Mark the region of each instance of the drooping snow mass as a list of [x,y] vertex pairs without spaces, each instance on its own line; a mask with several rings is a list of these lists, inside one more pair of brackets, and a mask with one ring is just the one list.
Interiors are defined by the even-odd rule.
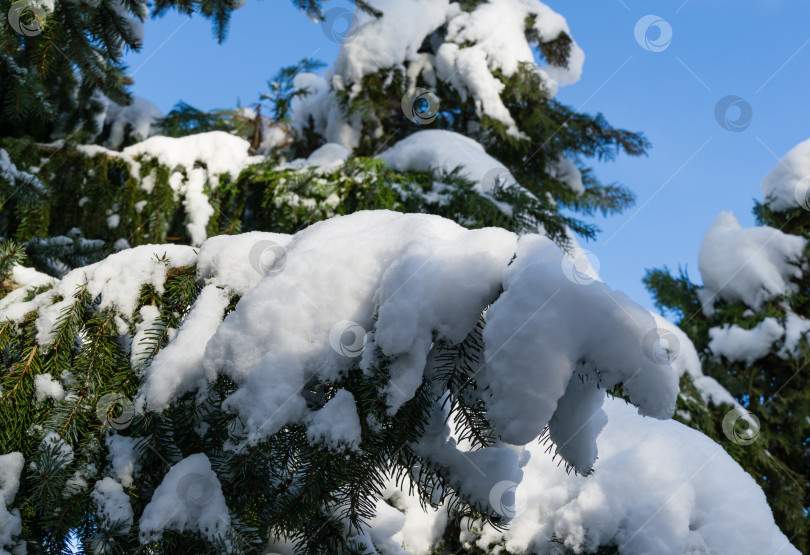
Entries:
[[2,548],[13,548],[19,546],[16,539],[22,532],[22,524],[20,512],[17,508],[9,510],[9,506],[13,503],[20,484],[20,476],[24,466],[24,457],[19,451],[0,455],[0,553],[7,553]]
[[[561,268],[563,254],[551,241],[537,237],[525,240],[542,246],[518,249],[518,267],[535,265],[516,280],[515,290],[496,300],[508,264],[517,249],[516,235],[499,229],[468,230],[436,216],[367,212],[320,222],[294,236],[287,246],[283,272],[265,278],[244,296],[207,344],[204,361],[209,376],[225,374],[239,385],[224,405],[242,415],[249,443],[259,442],[285,425],[305,418],[308,411],[300,391],[313,374],[330,381],[352,364],[354,352],[335,338],[334,327],[352,323],[373,334],[366,347],[393,359],[387,398],[391,413],[412,397],[423,378],[434,332],[456,344],[471,331],[483,309],[494,300],[490,313],[500,315],[486,327],[494,332],[485,339],[501,367],[480,373],[492,386],[491,415],[500,432],[526,442],[539,434],[553,413],[578,362],[605,356],[603,386],[625,380],[626,388],[647,413],[663,417],[672,414],[677,387],[672,369],[643,358],[640,339],[655,323],[645,312],[599,282],[594,290],[566,280]],[[559,317],[564,304],[580,299],[584,312],[600,317],[578,319],[577,327],[569,328],[573,338],[536,341]],[[515,415],[515,395],[545,396],[543,414],[526,409]],[[520,372],[538,376],[531,387],[515,382]],[[547,298],[554,292],[541,282],[553,283],[562,293],[557,300]],[[637,311],[637,323],[627,322],[627,311]],[[538,360],[558,361],[559,367],[538,365]],[[513,341],[506,340],[519,327],[524,333]],[[607,336],[624,349],[607,347]],[[529,420],[514,424],[512,417]]]
[[[504,534],[487,528],[475,542],[503,541],[511,552],[556,552],[546,538],[555,534],[576,550],[617,542],[629,553],[683,553],[686,547],[718,553],[728,544],[738,553],[793,552],[774,524],[760,489],[717,445],[681,425],[643,418],[619,401],[605,400],[603,391],[619,382],[645,415],[670,416],[678,390],[674,371],[699,374],[686,339],[647,346],[648,334],[666,326],[599,280],[578,281],[565,271],[566,257],[550,240],[533,234],[520,237],[501,229],[468,230],[434,215],[364,212],[320,222],[293,236],[258,233],[208,239],[197,256],[193,249],[177,247],[167,252],[168,262],[158,262],[154,256],[170,246],[133,248],[64,277],[52,290],[70,292],[85,279],[99,303],[132,315],[141,282],[160,288],[167,268],[198,263],[198,278],[207,284],[167,347],[192,353],[178,384],[168,383],[162,404],[218,375],[228,375],[238,387],[223,405],[242,417],[244,441],[225,448],[258,443],[286,424],[303,424],[311,441],[332,443],[331,448],[362,448],[361,428],[352,394],[342,389],[320,409],[309,409],[301,391],[312,376],[329,383],[358,363],[362,371],[381,356],[391,361],[389,385],[382,392],[391,412],[399,408],[434,371],[431,349],[438,340],[458,345],[474,330],[482,314],[484,357],[475,377],[499,443],[480,450],[456,441],[438,404],[414,452],[446,471],[451,485],[472,504],[498,511],[513,524]],[[199,452],[171,467],[140,518],[140,537],[147,542],[168,529],[194,531],[211,538],[227,533],[231,522],[221,487],[207,457]],[[392,553],[425,553],[442,534],[447,512],[419,509],[418,500],[389,487],[378,504],[378,517],[357,541],[389,546]],[[104,445],[110,450],[108,477],[127,488],[137,473],[133,439],[110,435]],[[546,425],[559,455],[582,472],[595,468],[591,477],[567,475],[536,440]],[[227,284],[229,294],[241,295],[235,309],[220,323]],[[24,308],[46,312],[55,299],[45,293]],[[527,508],[513,511],[497,496],[516,491],[516,510],[528,500]],[[110,513],[125,509],[110,487],[109,503]],[[139,394],[146,398],[158,390],[147,379]],[[141,309],[141,316],[155,321],[160,315]],[[161,370],[145,367],[145,376],[160,376]],[[661,349],[684,357],[660,357]],[[73,453],[60,441],[66,459]],[[109,281],[115,272],[123,283]]]
[[[643,338],[656,324],[648,313],[599,281],[578,282],[566,274],[564,253],[546,237],[521,236],[496,228],[469,230],[437,216],[366,211],[320,222],[291,237],[258,233],[209,239],[201,248],[199,259],[192,248],[169,245],[136,247],[110,256],[105,261],[71,272],[46,293],[0,313],[0,318],[20,319],[33,310],[39,310],[40,341],[47,342],[62,310],[71,303],[77,286],[85,282],[92,298],[99,297],[98,308],[113,307],[120,311],[124,332],[134,312],[141,284],[148,283],[160,291],[168,268],[198,263],[198,277],[208,283],[170,342],[143,371],[146,378],[138,395],[147,410],[160,411],[180,395],[225,374],[238,388],[222,402],[225,409],[237,413],[245,425],[232,448],[261,442],[286,424],[304,423],[313,439],[327,436],[317,409],[309,409],[301,391],[312,377],[331,382],[360,361],[364,369],[378,357],[386,357],[391,380],[380,391],[391,415],[412,397],[424,378],[431,379],[431,352],[437,339],[456,345],[465,340],[489,305],[483,339],[488,363],[475,376],[487,390],[488,417],[498,435],[510,443],[523,444],[540,435],[547,423],[564,459],[587,471],[596,456],[594,440],[604,422],[597,393],[620,382],[643,413],[665,418],[672,414],[677,393],[676,377],[669,366],[644,355]],[[439,414],[439,422],[418,448],[428,460],[459,470],[455,485],[481,507],[488,502],[476,473],[470,473],[469,457],[489,470],[486,485],[520,478],[519,459],[510,448],[492,447],[468,455],[459,450]],[[220,323],[228,299],[223,287],[230,282],[229,293],[242,295],[235,309]],[[350,404],[339,398],[320,411],[347,413]],[[340,431],[347,444],[356,445],[357,425]],[[141,317],[156,322],[157,313],[141,310]],[[135,333],[143,339],[146,329],[135,324]],[[157,260],[165,252],[168,261]]]
[[172,399],[206,384],[206,375],[203,363],[205,345],[216,331],[224,316],[224,312],[230,301],[230,296],[227,291],[214,285],[207,285],[192,306],[188,316],[181,325],[174,340],[166,347],[160,351],[146,370],[145,379],[135,406],[145,405],[150,411],[159,412],[167,408]]
[[715,297],[729,302],[740,301],[758,311],[764,301],[793,292],[796,287],[791,280],[801,278],[803,271],[800,261],[806,245],[805,238],[786,234],[776,229],[765,226],[743,229],[731,212],[721,212],[704,237],[700,248],[698,262],[705,289],[700,293],[707,315],[712,312]]
[[709,329],[710,342],[709,347],[715,357],[722,357],[731,362],[744,362],[748,365],[765,356],[769,353],[774,343],[780,340],[784,334],[784,330],[777,319],[768,317],[751,329],[744,329],[737,325],[726,324],[722,326]]
[[219,480],[211,468],[210,462],[205,454],[198,453],[189,456],[174,464],[165,476],[145,508],[139,522],[140,531],[139,536],[143,543],[159,538],[164,530],[172,530],[197,532],[213,540],[218,537],[223,538],[230,527],[231,520]]
[[784,211],[799,207],[810,210],[810,139],[792,148],[772,169],[761,182],[760,187],[765,201],[771,210],[778,211]]
[[106,477],[95,483],[91,497],[96,506],[99,519],[99,525],[105,530],[111,530],[117,533],[127,533],[132,526],[134,513],[130,504],[128,495],[124,492],[122,485],[111,478]]

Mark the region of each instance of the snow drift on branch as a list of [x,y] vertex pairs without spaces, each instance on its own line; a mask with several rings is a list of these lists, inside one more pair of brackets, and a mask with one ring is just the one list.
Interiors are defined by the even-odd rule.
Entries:
[[705,311],[711,313],[715,298],[730,302],[740,301],[757,311],[762,303],[795,290],[797,286],[791,281],[801,277],[803,270],[799,263],[807,242],[801,237],[786,234],[774,228],[763,226],[743,229],[731,212],[721,212],[707,232],[701,244],[698,261],[705,288],[701,293]]

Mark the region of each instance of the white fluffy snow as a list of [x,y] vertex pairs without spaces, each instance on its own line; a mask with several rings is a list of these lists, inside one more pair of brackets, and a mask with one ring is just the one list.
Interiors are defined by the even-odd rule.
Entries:
[[[508,79],[516,73],[521,64],[537,73],[549,96],[553,96],[561,85],[573,83],[579,79],[584,61],[583,51],[573,41],[566,66],[538,65],[539,45],[527,41],[527,25],[542,44],[554,40],[564,33],[571,36],[565,19],[538,0],[492,0],[479,4],[470,12],[461,11],[458,3],[445,0],[372,0],[368,3],[385,14],[380,18],[373,17],[359,9],[355,10],[356,27],[351,31],[351,39],[343,43],[333,67],[322,77],[307,73],[295,76],[294,89],[309,91],[307,96],[294,98],[292,108],[292,125],[299,133],[312,121],[315,130],[328,141],[353,149],[359,144],[359,118],[346,119],[336,102],[336,91],[348,89],[351,96],[360,92],[363,78],[382,70],[400,70],[406,77],[405,103],[417,97],[416,79],[420,74],[431,87],[440,79],[456,90],[463,99],[472,98],[480,117],[487,116],[504,124],[509,135],[524,137],[500,96],[505,86],[493,73],[500,72]],[[436,53],[419,52],[425,40],[430,40]],[[571,185],[576,189],[576,181],[572,173]],[[431,108],[431,114],[440,108],[440,104]],[[405,112],[413,108],[404,105]]]
[[134,478],[139,470],[136,458],[135,439],[129,437],[118,435],[108,434],[105,441],[109,451],[110,457],[111,468],[113,476],[122,486],[127,488],[132,487]]
[[317,149],[307,159],[297,159],[281,166],[280,169],[290,168],[299,169],[315,168],[320,173],[328,173],[334,171],[344,164],[351,154],[350,150],[342,145],[334,143],[327,143]]
[[782,211],[800,207],[810,211],[810,140],[806,140],[793,148],[785,155],[763,179],[760,186],[765,201],[773,211]]
[[197,265],[197,274],[199,278],[207,278],[211,284],[228,289],[231,294],[243,296],[260,282],[268,274],[274,274],[279,269],[283,269],[283,264],[286,257],[284,247],[289,243],[291,236],[277,233],[259,232],[251,232],[239,235],[223,235],[210,238],[200,247]]
[[50,373],[46,373],[42,374],[38,374],[34,378],[35,396],[38,402],[42,402],[50,398],[60,402],[65,397],[65,393],[64,389],[60,383],[54,379]]
[[354,397],[348,390],[342,389],[319,410],[311,414],[307,419],[307,436],[311,443],[322,442],[332,449],[341,450],[345,447],[355,450],[359,449],[361,438],[361,428]]
[[801,278],[803,269],[799,265],[807,242],[801,237],[786,234],[776,229],[765,226],[743,229],[731,212],[721,212],[704,237],[700,248],[698,262],[705,289],[701,294],[705,312],[711,313],[715,298],[731,302],[740,301],[758,311],[763,302],[795,291],[796,287],[791,280]]
[[600,454],[592,475],[587,477],[568,474],[536,443],[527,445],[532,457],[524,468],[524,479],[516,489],[514,505],[521,508],[504,534],[487,527],[478,541],[480,546],[503,541],[508,553],[559,553],[559,544],[549,543],[553,534],[563,539],[565,545],[576,552],[593,550],[601,544],[617,544],[623,554],[679,555],[683,553],[717,553],[761,555],[765,553],[798,554],[775,524],[763,492],[752,478],[718,445],[702,434],[677,422],[642,418],[621,400],[607,399],[603,405],[609,421],[597,442]]
[[567,278],[561,269],[564,259],[563,253],[547,237],[523,236],[519,243],[516,261],[504,272],[504,292],[487,312],[487,325],[484,331],[485,361],[478,383],[489,388],[487,407],[489,420],[506,442],[521,445],[531,441],[546,424],[563,458],[585,473],[595,461],[594,439],[606,421],[600,410],[602,396],[596,385],[609,389],[621,381],[625,391],[645,414],[665,418],[673,415],[678,380],[670,365],[645,355],[643,339],[657,325],[648,312],[598,280],[583,286]]
[[[2,548],[9,548],[18,547],[18,543],[15,538],[22,533],[22,523],[19,509],[10,509],[9,506],[13,503],[20,484],[20,477],[24,464],[24,459],[21,453],[17,452],[0,455],[0,552],[4,552]],[[24,553],[24,543],[22,548]]]
[[448,173],[458,168],[461,176],[475,183],[474,190],[490,198],[507,216],[512,214],[510,206],[493,200],[491,195],[496,184],[504,187],[519,186],[510,172],[497,160],[486,153],[483,146],[476,141],[458,133],[444,130],[423,130],[412,134],[398,142],[378,156],[397,172],[427,172],[433,170],[440,170]]
[[[29,311],[38,310],[40,314],[36,321],[39,345],[48,346],[53,340],[53,329],[64,309],[72,305],[78,286],[85,285],[91,297],[101,296],[100,308],[115,307],[126,316],[132,314],[136,308],[141,284],[151,284],[161,293],[168,268],[193,264],[197,258],[193,248],[186,246],[166,244],[162,245],[145,245],[118,252],[97,263],[71,271],[50,290],[42,293],[30,301],[0,306],[0,320],[9,320],[20,323]],[[165,262],[158,260],[165,255],[169,259]],[[52,302],[59,297],[64,300]]]
[[114,531],[118,533],[126,533],[132,527],[134,513],[130,504],[128,495],[124,492],[121,484],[111,478],[107,477],[96,482],[91,497],[96,507],[98,521],[102,529]]
[[185,458],[171,467],[144,510],[139,522],[140,531],[139,536],[143,544],[159,538],[164,530],[190,531],[198,533],[212,540],[219,536],[223,538],[230,526],[230,516],[218,478],[211,468],[210,462],[205,454],[199,453]]
[[751,365],[757,360],[767,355],[771,351],[772,345],[784,336],[784,330],[777,319],[768,317],[751,329],[744,329],[737,325],[726,324],[722,326],[709,329],[710,342],[709,347],[715,357],[722,357],[731,362],[743,362],[747,365]]

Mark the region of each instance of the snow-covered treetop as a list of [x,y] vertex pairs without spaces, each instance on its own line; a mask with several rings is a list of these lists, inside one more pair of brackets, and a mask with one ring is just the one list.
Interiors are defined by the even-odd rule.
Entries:
[[[528,139],[501,97],[507,81],[521,71],[533,71],[546,99],[554,96],[559,86],[576,82],[581,74],[585,54],[572,39],[565,19],[538,0],[495,0],[474,3],[471,9],[462,9],[462,4],[445,0],[374,0],[368,3],[383,14],[378,18],[358,9],[354,22],[333,66],[322,79],[310,74],[302,74],[294,81],[297,89],[309,89],[313,96],[295,99],[292,118],[300,132],[312,117],[316,130],[328,140],[352,148],[359,146],[361,121],[356,117],[345,118],[345,114],[333,105],[336,92],[347,90],[351,100],[364,89],[363,79],[383,71],[397,70],[406,76],[403,107],[417,123],[428,124],[435,120],[441,99],[418,87],[423,83],[435,89],[441,81],[464,101],[471,99],[478,118],[488,117],[502,124],[509,137]],[[541,67],[537,61],[542,55],[548,63]],[[421,110],[416,104],[421,102],[429,105]]]

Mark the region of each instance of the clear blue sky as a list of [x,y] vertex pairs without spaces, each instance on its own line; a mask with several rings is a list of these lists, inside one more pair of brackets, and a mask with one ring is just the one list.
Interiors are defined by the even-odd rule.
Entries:
[[[732,210],[744,226],[753,226],[752,199],[760,199],[759,181],[787,150],[810,136],[810,3],[805,0],[687,0],[648,2],[637,0],[546,0],[549,5],[567,18],[573,36],[587,54],[582,81],[561,90],[557,98],[574,108],[591,113],[602,112],[613,125],[645,133],[653,146],[647,158],[621,158],[617,162],[597,165],[597,175],[605,182],[619,181],[635,191],[638,203],[624,214],[595,221],[603,230],[597,241],[584,245],[598,256],[604,281],[651,309],[652,301],[640,282],[646,268],[685,265],[694,281],[700,282],[696,256],[702,236],[720,211]],[[266,80],[280,68],[310,55],[331,64],[338,46],[326,38],[319,27],[285,0],[249,0],[246,6],[234,13],[227,40],[221,46],[213,39],[210,24],[203,19],[171,15],[147,22],[144,50],[125,58],[135,79],[134,93],[154,102],[166,113],[178,99],[203,109],[248,104],[266,89]],[[754,116],[745,131],[734,132],[723,129],[715,119],[715,104],[726,95],[737,95],[750,104]],[[639,19],[650,14],[661,17],[672,29],[671,43],[660,52],[647,51],[636,41],[634,30]],[[646,36],[655,44],[659,38],[653,28]],[[327,6],[350,6],[337,0],[330,0]],[[738,119],[738,108],[731,108],[730,120]]]

